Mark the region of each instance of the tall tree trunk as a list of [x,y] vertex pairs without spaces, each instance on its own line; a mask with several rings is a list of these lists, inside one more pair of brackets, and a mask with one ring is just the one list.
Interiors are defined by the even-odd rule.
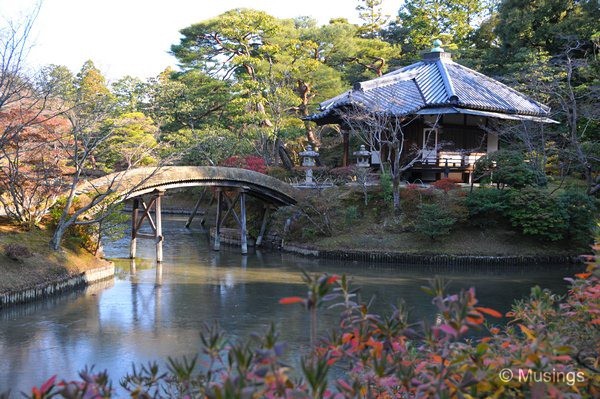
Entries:
[[73,175],[73,179],[71,183],[70,191],[65,204],[56,228],[51,239],[50,244],[51,249],[58,251],[63,237],[67,230],[70,225],[68,222],[69,218],[69,211],[74,201],[76,192],[76,188],[79,182],[81,172],[82,168],[78,167],[77,172]]
[[[309,84],[301,80],[297,80],[297,92],[301,100],[301,103],[298,108],[302,117],[307,117],[309,114],[308,105],[310,100],[314,95],[311,94],[311,89]],[[305,128],[307,140],[314,146],[312,147],[317,147],[319,143],[314,133],[314,131],[309,121],[304,121]]]
[[63,237],[68,227],[66,224],[62,223],[57,226],[50,241],[50,246],[52,250],[57,251],[60,249],[60,245]]
[[293,168],[293,162],[287,151],[279,139],[277,139],[276,144],[279,157],[280,158],[285,169],[291,171]]
[[[402,171],[400,165],[400,159],[403,147],[403,143],[398,141],[398,138],[396,132],[393,132],[394,140],[392,146],[394,153],[394,160],[391,172],[392,175],[393,191],[394,210],[397,214],[400,210],[400,201],[399,188],[402,175]],[[403,141],[403,135],[402,138]]]
[[393,189],[393,201],[394,211],[397,212],[400,210],[400,197],[399,190],[400,180],[400,176],[395,173],[394,173],[392,181]]

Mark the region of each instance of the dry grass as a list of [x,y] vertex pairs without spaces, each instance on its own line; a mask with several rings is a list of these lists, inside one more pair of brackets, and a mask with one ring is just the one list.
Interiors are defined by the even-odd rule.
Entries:
[[[5,220],[0,219],[0,273],[2,277],[0,281],[0,293],[27,288],[55,279],[77,274],[90,269],[106,265],[107,261],[95,257],[86,251],[75,247],[64,248],[58,252],[52,251],[49,246],[50,235],[48,231],[40,230],[24,231],[17,226],[10,224]],[[34,255],[14,260],[6,256],[4,248],[8,244],[16,244],[27,248]]]

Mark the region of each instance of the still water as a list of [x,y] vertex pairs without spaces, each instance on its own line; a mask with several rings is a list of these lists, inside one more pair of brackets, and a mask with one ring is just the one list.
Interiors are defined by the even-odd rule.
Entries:
[[[112,243],[105,251],[107,257],[114,259],[118,270],[114,281],[97,284],[82,290],[45,301],[0,310],[0,393],[11,388],[14,396],[56,374],[61,378],[72,379],[87,365],[94,365],[96,370],[108,370],[116,387],[120,377],[131,370],[131,364],[195,354],[200,348],[199,331],[203,323],[216,321],[234,337],[245,337],[254,331],[263,332],[273,319],[281,329],[281,336],[288,344],[288,355],[293,360],[296,354],[305,350],[308,343],[308,314],[298,305],[278,305],[281,297],[304,294],[300,268],[313,272],[344,273],[352,276],[355,285],[362,287],[362,299],[367,300],[374,298],[374,311],[386,311],[401,298],[408,304],[413,320],[436,317],[430,298],[419,289],[434,275],[440,275],[450,280],[450,291],[474,286],[481,304],[506,313],[514,300],[528,295],[531,286],[536,284],[562,294],[567,288],[563,278],[575,272],[567,266],[496,268],[459,268],[393,265],[309,259],[276,252],[261,251],[241,257],[238,248],[223,246],[220,252],[211,251],[205,234],[198,230],[184,228],[185,218],[173,216],[165,218],[163,226],[165,238],[163,270],[156,267],[152,242],[138,239],[138,258],[134,268],[128,258],[128,238]],[[330,310],[323,312],[320,328],[335,325],[337,314]]]

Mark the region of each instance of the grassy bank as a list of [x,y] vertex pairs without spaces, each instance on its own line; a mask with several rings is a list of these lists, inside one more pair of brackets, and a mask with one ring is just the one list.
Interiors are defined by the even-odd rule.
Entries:
[[[108,265],[107,261],[95,257],[88,252],[74,245],[66,244],[60,252],[53,251],[49,248],[50,232],[46,230],[39,230],[25,231],[16,226],[11,224],[5,219],[0,219],[0,276],[0,293],[22,290],[36,285],[81,273],[88,270]],[[6,248],[11,247],[12,251]]]
[[[447,195],[423,190],[417,198],[405,195],[402,199],[403,210],[399,215],[395,215],[388,200],[383,199],[378,187],[370,187],[368,204],[364,205],[364,197],[359,188],[344,187],[318,191],[303,191],[297,207],[281,208],[272,218],[269,224],[270,232],[284,238],[285,243],[312,249],[329,251],[346,250],[373,252],[393,252],[409,254],[420,254],[490,256],[575,256],[589,251],[586,245],[579,245],[568,240],[546,241],[537,237],[523,234],[518,228],[513,227],[506,216],[491,212],[484,215],[469,216],[470,211],[464,204],[464,199],[470,190],[456,190]],[[451,209],[460,220],[453,224],[448,233],[432,238],[417,232],[416,226],[420,222],[418,204],[429,197],[433,201],[439,201],[439,207]],[[184,190],[167,194],[163,205],[165,210],[192,211],[200,190]],[[260,229],[262,211],[260,201],[248,199],[248,227],[250,235],[255,238]],[[201,207],[205,212],[207,227],[215,224],[215,204],[210,204],[210,194],[206,194]],[[227,227],[238,228],[231,216],[226,223]],[[286,232],[285,226],[287,220],[292,220]],[[193,223],[198,223],[202,216],[198,216]]]
[[549,256],[578,255],[582,252],[561,244],[544,245],[538,241],[501,227],[491,228],[483,230],[475,227],[461,227],[442,239],[433,241],[413,232],[402,232],[392,233],[376,229],[372,229],[362,225],[363,229],[341,232],[329,237],[321,237],[317,240],[291,240],[286,243],[321,250],[346,250],[376,252],[394,252],[412,254],[469,255],[478,256]]
[[[575,242],[568,235],[577,230],[577,225],[569,231],[563,226],[564,238],[551,241],[540,235],[524,234],[520,227],[515,227],[506,212],[495,211],[489,201],[484,205],[493,210],[477,213],[479,203],[473,204],[468,190],[455,189],[448,193],[431,188],[423,189],[401,189],[401,211],[395,213],[391,208],[389,200],[385,200],[376,188],[370,191],[368,204],[364,204],[362,193],[357,190],[334,188],[317,193],[304,193],[296,208],[279,211],[272,225],[279,235],[284,237],[286,243],[318,250],[334,251],[345,250],[372,252],[391,252],[409,254],[493,256],[573,256],[588,252],[589,248],[585,243]],[[430,203],[435,213],[431,215],[422,213]],[[509,208],[502,196],[498,208],[505,209]],[[544,226],[545,232],[552,231],[552,226]],[[286,228],[281,228],[287,220],[291,221]],[[420,229],[425,224],[429,229]],[[535,219],[530,223],[539,223]],[[449,221],[445,225],[439,222]]]

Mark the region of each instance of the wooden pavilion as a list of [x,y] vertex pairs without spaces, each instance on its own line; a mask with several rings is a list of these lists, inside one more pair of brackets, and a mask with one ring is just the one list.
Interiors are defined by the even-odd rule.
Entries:
[[[450,54],[442,49],[440,40],[436,40],[430,52],[425,54],[421,61],[368,81],[356,83],[352,89],[321,103],[319,112],[305,118],[320,125],[331,124],[340,124],[344,139],[343,167],[349,165],[349,129],[344,116],[358,108],[368,113],[382,113],[408,121],[403,130],[405,144],[418,148],[418,161],[413,164],[410,175],[413,179],[434,180],[448,176],[465,181],[470,178],[476,160],[485,154],[498,150],[498,134],[494,129],[498,120],[531,121],[546,123],[556,122],[549,118],[550,108],[499,82],[453,61]],[[371,144],[371,166],[377,167],[386,156],[376,144]]]

